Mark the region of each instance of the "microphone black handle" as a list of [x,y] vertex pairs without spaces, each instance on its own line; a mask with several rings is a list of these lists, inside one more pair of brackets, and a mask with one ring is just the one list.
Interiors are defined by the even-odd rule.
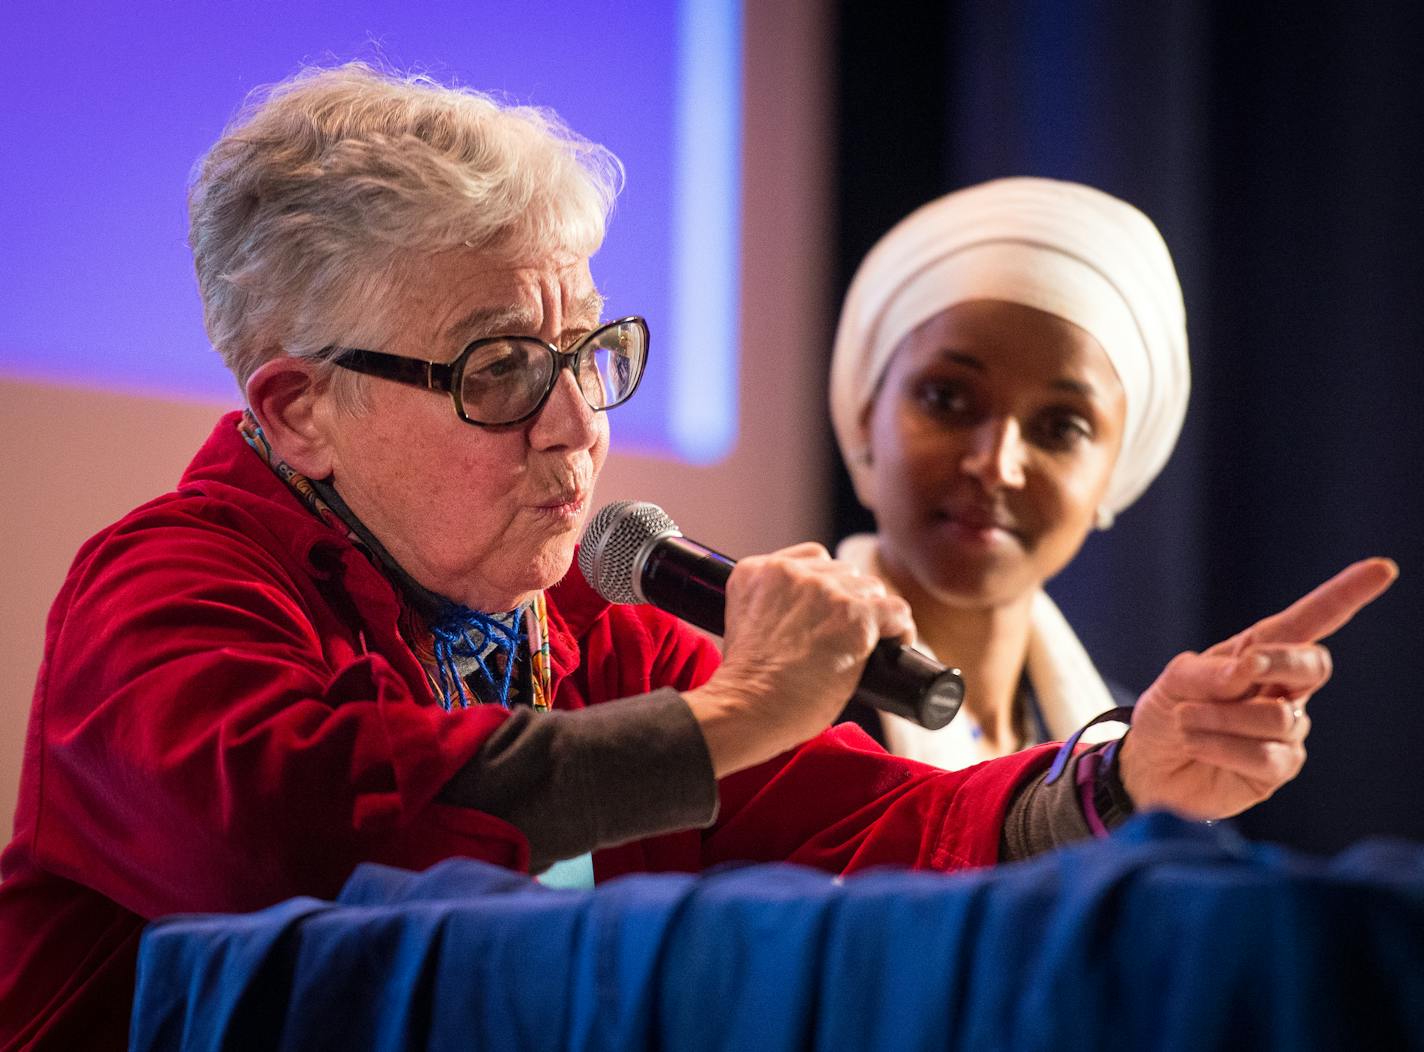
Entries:
[[[943,666],[915,650],[892,641],[882,640],[871,654],[852,699],[905,718],[933,730],[947,725],[958,713],[965,689],[959,670]],[[718,636],[725,635],[725,586],[735,564],[729,557],[676,535],[657,538],[643,563],[639,583],[644,600]]]
[[655,539],[647,556],[642,562],[637,584],[643,598],[651,604],[718,636],[726,635],[724,614],[726,585],[735,563],[728,557],[677,535],[665,535]]
[[959,711],[964,695],[964,682],[958,668],[948,668],[918,651],[890,640],[880,640],[867,662],[852,699],[936,730],[947,725]]

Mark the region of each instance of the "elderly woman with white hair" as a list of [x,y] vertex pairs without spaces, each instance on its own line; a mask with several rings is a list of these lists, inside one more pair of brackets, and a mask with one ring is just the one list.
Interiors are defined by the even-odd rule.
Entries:
[[740,561],[728,585],[724,654],[661,611],[604,601],[569,567],[608,444],[608,414],[634,395],[648,357],[648,325],[638,316],[606,321],[590,269],[620,172],[616,160],[542,113],[358,66],[305,73],[267,93],[227,131],[200,166],[190,195],[191,237],[209,333],[245,391],[248,410],[222,417],[175,490],[133,511],[83,547],[53,608],[30,726],[14,839],[0,859],[0,1047],[123,1047],[139,936],[148,918],[179,911],[247,911],[297,895],[331,896],[363,860],[416,869],[463,855],[583,887],[629,871],[696,870],[724,861],[792,860],[839,872],[892,863],[948,868],[986,864],[1090,832],[1098,788],[1134,804],[1230,814],[1273,792],[1303,761],[1301,704],[1328,674],[1317,638],[1386,587],[1394,571],[1383,560],[1355,565],[1230,653],[1180,658],[1145,696],[1118,766],[1063,752],[1074,776],[1053,780],[1050,747],[966,772],[943,772],[885,755],[852,727],[830,728],[878,640],[912,632],[908,604],[812,544]]
[[1167,462],[1183,423],[1190,383],[1183,300],[1168,249],[1151,220],[1129,204],[1088,186],[1041,178],[1005,178],[951,193],[920,208],[894,227],[867,255],[848,290],[834,349],[830,397],[836,435],[860,501],[876,515],[877,533],[846,538],[837,557],[881,578],[912,604],[920,648],[964,670],[967,697],[957,721],[938,732],[858,707],[849,713],[894,752],[952,769],[1067,736],[1104,710],[1132,702],[1130,694],[1104,681],[1043,586],[1074,557],[1092,529],[1104,529],[1138,497]]

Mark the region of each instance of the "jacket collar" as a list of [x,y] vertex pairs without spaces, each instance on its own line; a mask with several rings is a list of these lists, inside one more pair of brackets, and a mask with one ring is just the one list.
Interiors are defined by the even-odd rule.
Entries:
[[290,551],[311,567],[318,577],[329,578],[344,560],[344,549],[356,551],[341,531],[312,514],[278,476],[254,453],[238,430],[241,412],[230,412],[221,417],[213,431],[189,464],[180,481],[180,490],[194,489],[217,496],[235,498],[240,504],[271,525],[274,531],[288,540]]

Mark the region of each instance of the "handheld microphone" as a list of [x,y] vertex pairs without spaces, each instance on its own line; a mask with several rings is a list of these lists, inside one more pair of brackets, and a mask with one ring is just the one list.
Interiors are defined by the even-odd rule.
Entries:
[[[725,586],[736,562],[725,555],[686,539],[671,518],[657,506],[648,502],[620,501],[606,505],[595,514],[584,533],[578,556],[579,568],[591,587],[610,603],[649,603],[716,635],[724,635]],[[963,701],[964,685],[959,670],[944,667],[914,649],[883,639],[869,657],[853,699],[935,730],[950,723]]]

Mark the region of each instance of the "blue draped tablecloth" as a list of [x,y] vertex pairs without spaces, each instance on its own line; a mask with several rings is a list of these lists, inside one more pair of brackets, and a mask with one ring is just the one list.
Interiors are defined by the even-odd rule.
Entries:
[[144,935],[131,1037],[134,1049],[579,1049],[1045,1049],[1424,1049],[1424,846],[1370,841],[1328,861],[1243,842],[1231,832],[1149,814],[1109,838],[995,870],[953,876],[885,870],[843,880],[787,864],[730,868],[699,876],[651,875],[624,878],[588,891],[559,891],[493,866],[455,859],[419,873],[363,865],[334,902],[297,898],[254,914],[177,916],[154,923]]

